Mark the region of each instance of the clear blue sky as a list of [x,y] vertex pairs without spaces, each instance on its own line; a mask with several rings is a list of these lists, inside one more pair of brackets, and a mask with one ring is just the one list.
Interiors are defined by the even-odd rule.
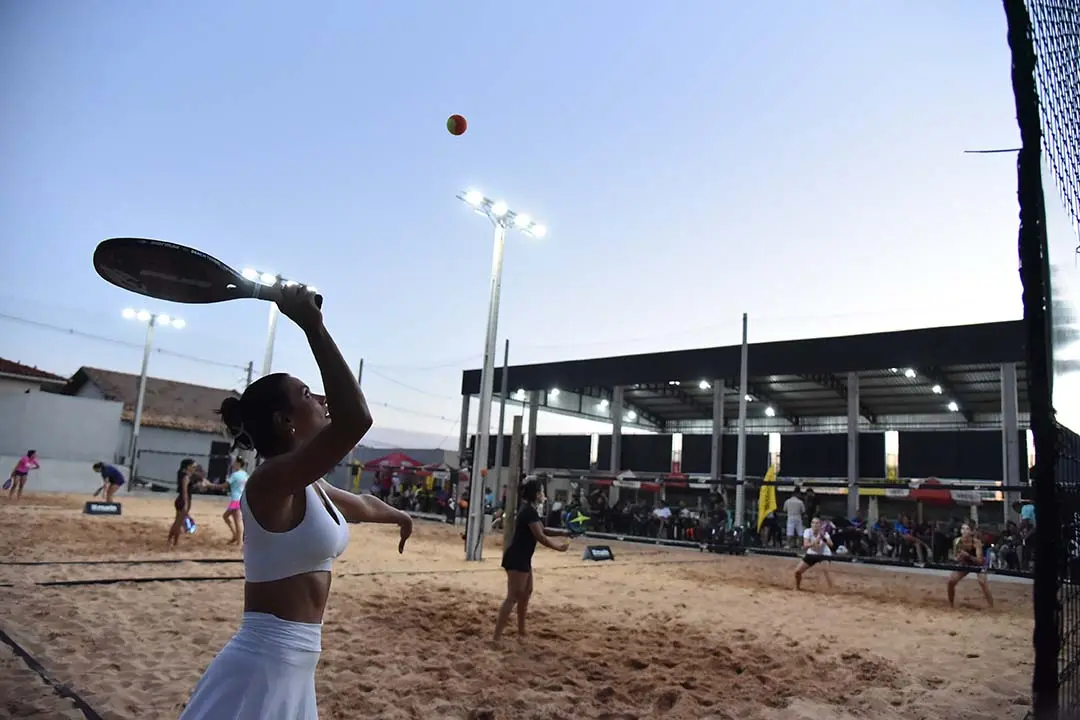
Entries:
[[[197,246],[236,266],[252,265],[316,284],[326,295],[326,319],[348,358],[366,361],[365,388],[379,409],[378,425],[456,436],[461,368],[480,365],[491,251],[489,227],[453,197],[473,185],[548,223],[551,232],[542,243],[513,236],[507,250],[500,337],[510,337],[514,363],[738,342],[739,313],[750,312],[753,341],[1020,317],[1014,157],[963,155],[963,149],[1013,147],[1018,141],[1001,4],[979,0],[887,2],[569,2],[173,2],[34,0],[0,5],[0,59],[3,71],[0,198],[4,276],[0,313],[140,345],[142,328],[119,317],[125,305],[182,314],[189,328],[159,334],[158,347],[238,366],[262,359],[267,306],[256,302],[179,308],[138,298],[106,284],[93,273],[89,257],[100,238],[121,235],[151,236]],[[83,364],[138,372],[139,350],[1,318],[0,355],[67,375]],[[237,386],[243,371],[157,354],[151,374],[213,385]],[[275,365],[318,384],[318,374],[300,335],[290,326],[279,334]],[[469,117],[468,134],[452,138],[443,124],[451,112]],[[1072,251],[1066,231],[1059,258]]]

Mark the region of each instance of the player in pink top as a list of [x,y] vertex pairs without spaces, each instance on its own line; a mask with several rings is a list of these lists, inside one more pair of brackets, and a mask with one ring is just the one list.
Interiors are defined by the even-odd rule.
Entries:
[[9,485],[9,498],[14,497],[16,501],[20,499],[28,474],[31,469],[39,469],[40,466],[36,458],[36,450],[31,449],[20,459],[11,474],[8,481],[5,485]]

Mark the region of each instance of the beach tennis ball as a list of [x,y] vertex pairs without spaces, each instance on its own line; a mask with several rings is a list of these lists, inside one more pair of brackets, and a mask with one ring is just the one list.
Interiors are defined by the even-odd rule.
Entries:
[[465,133],[467,126],[467,121],[461,114],[453,114],[447,120],[447,129],[452,135],[459,136]]

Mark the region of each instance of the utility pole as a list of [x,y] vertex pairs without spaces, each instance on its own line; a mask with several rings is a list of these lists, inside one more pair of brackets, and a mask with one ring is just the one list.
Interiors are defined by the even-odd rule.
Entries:
[[246,370],[246,383],[245,388],[250,386],[253,382],[254,362],[249,360]]

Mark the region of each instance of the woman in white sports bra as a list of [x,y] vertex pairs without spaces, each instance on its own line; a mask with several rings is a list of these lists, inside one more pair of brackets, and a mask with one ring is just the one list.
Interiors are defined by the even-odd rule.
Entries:
[[318,716],[315,689],[315,671],[321,649],[321,623],[331,584],[331,566],[349,542],[348,522],[390,523],[400,525],[399,553],[412,531],[412,518],[369,495],[359,496],[330,486],[322,478],[351,451],[373,424],[369,409],[354,376],[323,324],[322,315],[310,291],[298,286],[284,288],[277,306],[305,332],[322,376],[328,405],[315,398],[304,383],[284,373],[266,375],[248,387],[241,398],[226,398],[219,411],[238,449],[255,449],[264,461],[251,474],[240,502],[244,525],[244,613],[240,629],[207,668],[180,717],[184,720],[315,720]]

